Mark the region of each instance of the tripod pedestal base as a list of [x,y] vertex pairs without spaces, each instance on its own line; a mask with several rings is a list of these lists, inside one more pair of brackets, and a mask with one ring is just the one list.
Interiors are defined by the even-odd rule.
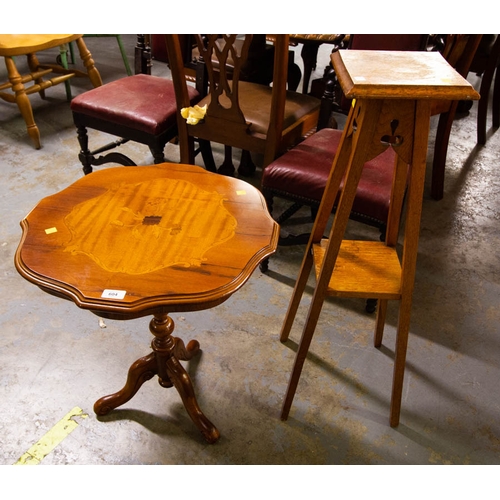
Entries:
[[186,371],[179,361],[184,360],[190,360],[199,350],[199,342],[193,339],[185,346],[182,340],[171,335],[174,329],[174,321],[166,314],[159,314],[154,316],[150,323],[150,331],[155,337],[152,342],[152,353],[135,361],[130,368],[125,386],[119,392],[100,398],[94,405],[94,410],[97,415],[102,416],[106,415],[114,409],[129,401],[139,390],[142,384],[156,375],[161,386],[166,388],[175,387],[180,395],[186,409],[193,422],[201,432],[208,443],[214,443],[219,439],[220,434],[216,427],[208,420],[199,407],[195,395],[193,386],[190,378]]

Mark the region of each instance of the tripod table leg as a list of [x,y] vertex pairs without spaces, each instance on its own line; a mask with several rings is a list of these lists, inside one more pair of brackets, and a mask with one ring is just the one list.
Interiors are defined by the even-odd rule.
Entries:
[[102,416],[106,415],[114,409],[130,400],[137,392],[144,382],[152,378],[157,372],[157,363],[155,353],[151,353],[133,363],[129,370],[126,384],[123,389],[111,395],[100,398],[94,405],[94,410],[97,415]]

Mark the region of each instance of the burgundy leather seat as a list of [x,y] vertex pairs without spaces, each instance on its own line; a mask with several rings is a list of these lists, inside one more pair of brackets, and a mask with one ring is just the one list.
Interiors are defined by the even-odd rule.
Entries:
[[[72,100],[71,106],[72,112],[81,113],[97,118],[106,119],[110,122],[121,125],[136,128],[145,132],[156,135],[166,130],[176,123],[176,104],[173,86],[171,81],[164,78],[140,74],[112,82],[79,95]],[[153,102],[155,106],[151,106]]]
[[[166,143],[177,135],[177,104],[172,80],[145,74],[138,74],[111,82],[75,97],[71,102],[71,106],[81,148],[80,159],[84,167],[84,173],[92,172],[92,165],[98,165],[112,161],[124,165],[135,165],[131,159],[119,153],[113,153],[97,158],[93,155],[116,147],[116,142],[94,152],[89,151],[88,146],[87,127],[120,137],[124,139],[146,144],[153,154],[155,163],[165,162],[163,151]],[[199,101],[200,97],[194,87],[188,86],[189,97],[192,105]]]
[[[318,208],[325,188],[335,155],[341,139],[342,131],[326,128],[317,132],[267,166],[263,173],[261,189],[272,211],[272,201],[275,196],[290,200],[300,205],[311,206],[313,210]],[[377,227],[381,230],[381,239],[384,235],[388,216],[396,154],[393,149],[389,147],[380,155],[366,163],[359,183],[351,214],[352,219]]]

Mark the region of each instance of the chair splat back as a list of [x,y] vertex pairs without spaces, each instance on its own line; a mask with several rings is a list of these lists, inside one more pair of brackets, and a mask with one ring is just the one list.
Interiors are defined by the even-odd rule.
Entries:
[[[208,76],[208,80],[211,84],[209,91],[210,95],[209,112],[210,116],[218,117],[245,124],[245,118],[238,101],[239,79],[242,67],[246,62],[253,35],[246,35],[241,44],[236,45],[237,35],[223,35],[222,44],[218,35],[208,35],[204,40],[200,35],[196,35],[199,51],[205,65]],[[214,67],[217,60],[217,69]]]
[[[197,71],[197,89],[202,92],[206,87],[208,94],[197,104],[201,106],[208,105],[205,119],[194,125],[190,125],[178,114],[179,137],[181,144],[181,162],[193,163],[193,138],[263,155],[262,168],[299,141],[317,124],[320,104],[319,99],[292,91],[287,90],[289,35],[277,35],[273,46],[266,45],[265,35],[196,35],[200,59]],[[185,80],[178,35],[166,35],[172,76],[176,87],[178,108],[186,107]],[[258,82],[253,79],[255,69],[267,74]],[[272,59],[267,57],[271,53]]]

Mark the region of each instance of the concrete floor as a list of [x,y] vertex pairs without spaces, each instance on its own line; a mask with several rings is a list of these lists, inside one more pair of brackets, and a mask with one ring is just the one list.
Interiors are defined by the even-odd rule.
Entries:
[[[373,316],[365,313],[363,300],[329,300],[325,304],[288,420],[282,423],[279,414],[310,294],[304,300],[289,341],[283,345],[277,338],[302,258],[304,247],[282,247],[272,259],[268,275],[256,270],[249,282],[227,302],[212,310],[175,316],[176,334],[186,340],[198,338],[203,354],[187,364],[202,409],[222,433],[219,443],[207,445],[187,415],[175,390],[162,389],[154,380],[147,382],[130,402],[104,418],[97,418],[92,409],[94,401],[123,387],[129,364],[149,352],[148,318],[122,322],[107,320],[102,326],[97,317],[69,302],[47,295],[18,275],[12,262],[21,234],[19,222],[40,199],[61,189],[82,176],[76,134],[62,85],[47,90],[47,100],[31,96],[35,117],[41,132],[43,147],[37,151],[32,146],[16,106],[0,100],[0,169],[2,176],[0,242],[0,464],[13,464],[73,408],[79,407],[85,416],[73,418],[79,425],[44,458],[41,464],[282,464],[500,464],[500,404],[498,387],[500,348],[499,273],[500,213],[499,189],[500,133],[490,130],[486,147],[476,146],[476,103],[468,115],[459,117],[453,127],[448,157],[444,200],[432,201],[426,188],[401,419],[397,429],[388,425],[397,305],[391,305],[382,349],[372,347]],[[126,75],[114,40],[88,39],[87,43],[106,82]],[[153,162],[148,150],[138,145],[123,146],[140,165]],[[353,222],[348,228],[350,238],[373,231]],[[73,80],[74,95],[91,88],[86,80]],[[178,162],[178,147],[169,144],[166,157]],[[132,61],[135,36],[124,37]],[[316,74],[320,75],[329,51],[326,46]],[[293,231],[306,220],[300,217],[287,228]],[[106,141],[103,134],[92,133],[93,143]],[[166,66],[156,62],[152,72],[162,74]],[[471,82],[478,87],[478,79],[471,74]]]

